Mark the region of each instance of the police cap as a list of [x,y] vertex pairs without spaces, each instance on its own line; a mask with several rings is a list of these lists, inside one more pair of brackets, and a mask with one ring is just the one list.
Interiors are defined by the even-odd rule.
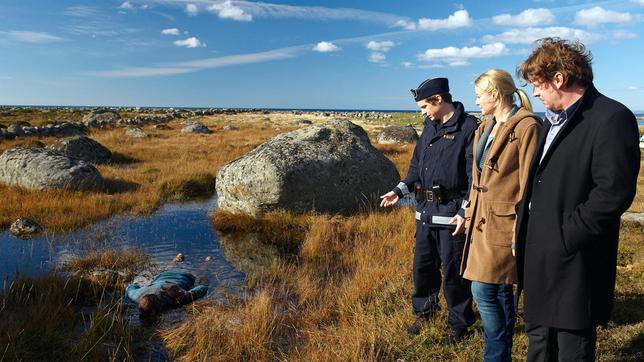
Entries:
[[448,93],[449,89],[448,78],[431,78],[433,79],[428,79],[423,82],[415,89],[410,90],[416,102],[426,99],[432,96],[437,94]]

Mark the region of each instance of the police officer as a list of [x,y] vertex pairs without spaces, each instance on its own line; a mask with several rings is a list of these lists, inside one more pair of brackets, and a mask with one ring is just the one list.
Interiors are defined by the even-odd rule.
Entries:
[[444,270],[443,280],[445,297],[448,308],[448,323],[452,331],[446,341],[452,343],[462,340],[469,326],[473,324],[472,298],[469,281],[462,279],[459,272],[464,243],[464,219],[463,200],[468,200],[472,161],[472,142],[477,123],[475,118],[466,113],[461,103],[452,101],[447,78],[433,78],[425,81],[411,91],[421,111],[426,117],[422,134],[415,148],[407,176],[393,190],[382,196],[381,207],[392,206],[405,195],[414,192],[417,200],[416,215],[416,240],[413,264],[413,278],[415,290],[412,296],[413,311],[417,318],[408,328],[409,333],[418,334],[422,323],[434,315],[439,308],[438,297],[441,284],[441,262]]

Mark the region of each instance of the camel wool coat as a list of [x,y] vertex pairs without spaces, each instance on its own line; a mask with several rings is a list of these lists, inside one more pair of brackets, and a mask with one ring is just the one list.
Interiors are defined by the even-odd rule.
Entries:
[[482,170],[478,169],[476,147],[484,131],[493,120],[484,121],[476,130],[473,143],[474,155],[469,207],[465,208],[466,228],[466,239],[461,266],[461,273],[465,279],[494,284],[517,284],[517,276],[515,258],[512,254],[512,245],[514,241],[517,207],[522,197],[526,182],[531,161],[536,148],[542,123],[538,117],[524,108],[520,108],[507,121],[499,125],[495,137],[489,147]]

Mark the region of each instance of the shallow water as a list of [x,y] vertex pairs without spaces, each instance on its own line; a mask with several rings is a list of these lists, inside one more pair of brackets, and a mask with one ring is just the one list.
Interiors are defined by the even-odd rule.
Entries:
[[[23,275],[36,276],[46,272],[73,256],[83,255],[92,250],[107,248],[121,250],[135,248],[141,249],[150,255],[151,261],[160,269],[167,269],[171,261],[178,253],[182,253],[186,259],[177,267],[208,278],[211,292],[219,291],[219,293],[208,293],[212,296],[231,292],[236,294],[241,290],[246,274],[236,270],[224,256],[213,224],[208,215],[217,205],[216,197],[207,201],[165,205],[150,216],[134,216],[128,215],[116,216],[70,233],[44,235],[28,240],[22,240],[5,231],[0,234],[0,279],[5,283],[11,282],[18,274]],[[213,257],[210,263],[202,264],[207,255]]]

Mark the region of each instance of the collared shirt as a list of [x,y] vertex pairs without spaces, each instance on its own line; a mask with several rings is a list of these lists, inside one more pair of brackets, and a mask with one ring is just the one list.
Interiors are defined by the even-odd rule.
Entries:
[[552,142],[568,120],[572,115],[578,106],[581,102],[582,97],[570,106],[563,111],[559,112],[556,112],[549,109],[546,109],[545,115],[547,120],[551,123],[551,126],[546,137],[542,154],[541,155],[540,163],[542,162]]

